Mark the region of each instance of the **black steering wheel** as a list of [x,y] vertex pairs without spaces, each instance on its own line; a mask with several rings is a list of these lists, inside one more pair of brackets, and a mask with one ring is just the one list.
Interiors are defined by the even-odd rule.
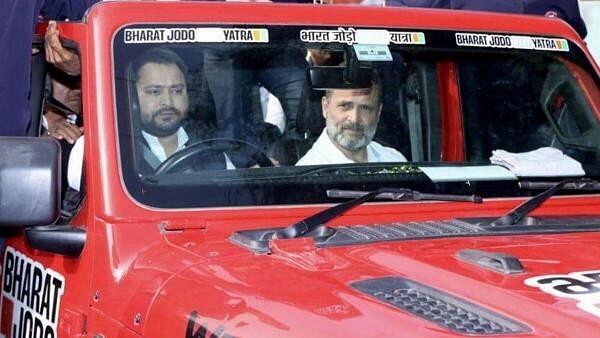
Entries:
[[249,168],[257,165],[260,167],[270,167],[275,165],[270,158],[259,148],[251,144],[241,140],[221,138],[216,138],[201,141],[194,143],[175,153],[160,164],[155,171],[155,175],[159,175],[167,173],[195,172],[210,169],[226,169],[226,155],[237,168]]

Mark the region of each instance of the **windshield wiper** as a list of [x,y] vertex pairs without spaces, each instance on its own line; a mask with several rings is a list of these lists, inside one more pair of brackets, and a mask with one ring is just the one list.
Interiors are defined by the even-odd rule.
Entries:
[[[580,178],[582,179],[577,179],[566,182],[562,188],[564,190],[600,190],[600,182],[587,178]],[[547,189],[551,188],[557,184],[557,182],[537,181],[521,181],[518,183],[520,188],[525,189]]]
[[600,183],[590,179],[582,178],[584,179],[567,179],[560,182],[539,182],[523,181],[519,182],[519,186],[524,189],[548,189],[541,193],[522,203],[505,215],[497,219],[490,223],[490,226],[506,226],[515,225],[527,215],[540,206],[548,199],[554,195],[558,190],[600,190]]
[[327,190],[327,197],[346,198],[355,198],[351,200],[334,206],[321,211],[298,222],[274,233],[273,238],[281,239],[294,238],[300,237],[312,231],[329,221],[341,215],[347,211],[359,205],[374,199],[387,199],[397,201],[413,201],[426,200],[449,201],[460,201],[478,203],[482,203],[482,198],[477,195],[457,195],[435,194],[422,193],[413,190],[402,188],[381,188],[371,192],[344,190]]

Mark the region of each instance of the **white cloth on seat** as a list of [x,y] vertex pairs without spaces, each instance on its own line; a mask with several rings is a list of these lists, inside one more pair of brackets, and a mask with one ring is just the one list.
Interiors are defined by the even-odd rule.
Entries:
[[[338,164],[354,163],[354,161],[346,157],[334,144],[329,137],[325,128],[310,150],[296,163],[296,166],[307,165]],[[373,140],[367,146],[367,156],[368,162],[406,162],[406,158],[398,151],[392,148],[383,146]]]
[[585,173],[580,163],[574,159],[563,153],[558,149],[550,147],[543,147],[532,151],[520,153],[513,153],[503,150],[493,150],[490,159],[491,163],[499,165],[509,169],[515,176],[528,176],[532,177],[543,176],[583,176]]

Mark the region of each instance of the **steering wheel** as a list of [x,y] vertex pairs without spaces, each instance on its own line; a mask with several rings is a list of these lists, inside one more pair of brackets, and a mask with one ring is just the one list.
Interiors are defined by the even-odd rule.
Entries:
[[251,167],[255,165],[262,167],[270,167],[275,165],[270,158],[260,149],[253,145],[244,141],[235,139],[217,138],[200,141],[194,143],[175,153],[159,165],[155,172],[155,176],[167,173],[179,173],[189,171],[195,172],[210,169],[225,169],[226,156],[230,159],[235,158],[237,163],[244,163],[243,167]]

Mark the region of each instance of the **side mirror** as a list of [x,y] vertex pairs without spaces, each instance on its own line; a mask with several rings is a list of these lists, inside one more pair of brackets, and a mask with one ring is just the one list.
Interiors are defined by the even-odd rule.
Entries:
[[45,225],[51,224],[57,219],[60,209],[61,171],[61,151],[59,143],[52,138],[14,137],[0,137],[0,227],[11,227]]
[[373,69],[369,67],[357,67],[335,66],[313,66],[308,69],[312,89],[320,90],[331,89],[350,89],[367,88],[371,86],[373,81],[374,73]]

